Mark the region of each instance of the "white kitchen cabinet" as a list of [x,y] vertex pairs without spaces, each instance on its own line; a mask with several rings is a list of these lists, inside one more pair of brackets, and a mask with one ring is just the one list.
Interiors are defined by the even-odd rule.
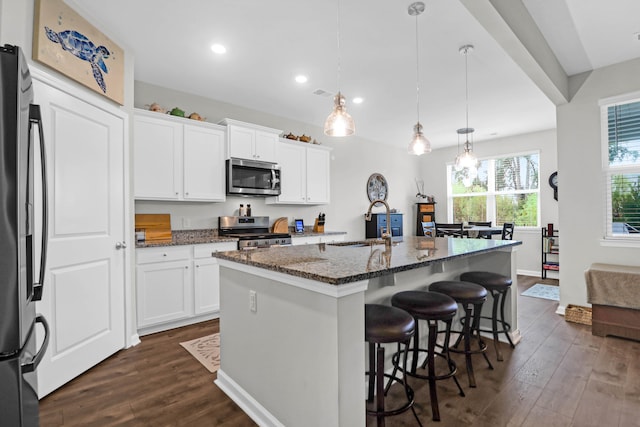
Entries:
[[330,202],[330,152],[329,148],[300,143],[282,141],[278,143],[276,151],[277,161],[281,168],[281,194],[276,197],[270,197],[265,200],[265,204],[326,204]]
[[194,311],[196,315],[218,312],[220,307],[219,290],[220,286],[219,269],[219,265],[216,258],[212,258],[211,254],[218,251],[237,250],[237,242],[229,242],[227,243],[212,244],[194,245]]
[[306,177],[307,197],[306,202],[309,204],[328,204],[330,201],[330,150],[309,146],[306,149]]
[[219,295],[219,266],[217,260],[210,255],[215,251],[237,250],[237,242],[222,242],[220,243],[142,248],[136,249],[136,278],[138,334],[144,335],[217,317],[220,308]]
[[193,297],[190,249],[183,247],[176,248],[168,247],[143,249],[143,256],[138,258],[138,264],[136,269],[137,313],[138,329],[153,325],[186,318],[193,314]]
[[325,243],[340,242],[344,241],[346,233],[344,234],[319,234],[308,236],[300,236],[292,235],[292,245],[299,245],[314,244]]
[[276,163],[276,146],[279,140],[279,136],[282,131],[253,124],[229,119],[225,119],[220,123],[227,126],[227,158],[237,158],[255,160]]
[[224,153],[225,133],[221,126],[194,122],[186,119],[160,115],[140,110],[136,112],[134,119],[134,192],[136,199],[159,200],[225,201]]

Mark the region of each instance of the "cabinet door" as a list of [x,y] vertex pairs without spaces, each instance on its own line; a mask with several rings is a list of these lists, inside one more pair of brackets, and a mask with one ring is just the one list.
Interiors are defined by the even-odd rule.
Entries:
[[136,265],[137,306],[138,328],[144,327],[169,321],[186,318],[192,316],[192,302],[193,298],[192,287],[192,278],[189,260],[167,262]]
[[255,136],[255,148],[254,152],[256,160],[259,160],[269,162],[277,162],[276,149],[279,138],[277,134],[266,132],[260,131],[256,131]]
[[182,125],[164,120],[145,117],[134,117],[134,197],[140,199],[178,199],[182,191],[181,185],[182,159]]
[[220,307],[219,290],[220,283],[219,274],[219,264],[215,258],[194,259],[194,307],[196,315],[212,312],[219,311]]
[[283,143],[277,145],[277,162],[281,168],[281,193],[276,200],[279,203],[302,204],[306,202],[306,166],[305,162],[306,156],[306,151],[305,147]]
[[306,201],[310,204],[324,204],[330,202],[330,152],[326,150],[314,148],[310,146],[306,148],[307,152],[306,161],[306,174],[307,178],[306,187]]
[[184,130],[184,200],[225,201],[224,178],[224,132],[214,129],[185,125]]
[[231,125],[227,128],[229,144],[229,157],[237,158],[250,159],[254,159],[254,154],[255,130]]

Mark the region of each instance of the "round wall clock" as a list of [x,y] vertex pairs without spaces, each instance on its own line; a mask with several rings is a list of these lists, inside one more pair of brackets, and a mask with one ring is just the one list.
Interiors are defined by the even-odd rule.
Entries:
[[554,199],[558,201],[558,175],[557,171],[556,171],[549,176],[549,180],[548,181],[550,186],[553,188],[554,192]]
[[[377,200],[382,200],[386,201],[388,196],[388,184],[384,176],[378,173],[374,173],[368,178],[366,191],[370,202]],[[382,204],[380,203],[376,203],[376,206]]]

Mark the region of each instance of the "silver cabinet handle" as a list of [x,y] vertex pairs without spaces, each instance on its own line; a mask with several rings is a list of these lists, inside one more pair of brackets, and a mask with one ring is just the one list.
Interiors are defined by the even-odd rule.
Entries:
[[126,249],[127,247],[126,242],[122,241],[124,242],[117,242],[115,246],[117,250],[118,249]]

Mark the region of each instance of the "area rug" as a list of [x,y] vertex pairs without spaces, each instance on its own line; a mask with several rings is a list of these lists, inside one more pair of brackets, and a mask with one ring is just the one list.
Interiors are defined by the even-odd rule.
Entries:
[[216,372],[218,370],[220,363],[220,337],[218,333],[209,335],[193,340],[179,343],[183,347],[192,355],[208,370],[212,373]]
[[536,284],[524,292],[520,295],[524,296],[540,298],[550,300],[559,301],[559,286],[548,285],[540,284]]

